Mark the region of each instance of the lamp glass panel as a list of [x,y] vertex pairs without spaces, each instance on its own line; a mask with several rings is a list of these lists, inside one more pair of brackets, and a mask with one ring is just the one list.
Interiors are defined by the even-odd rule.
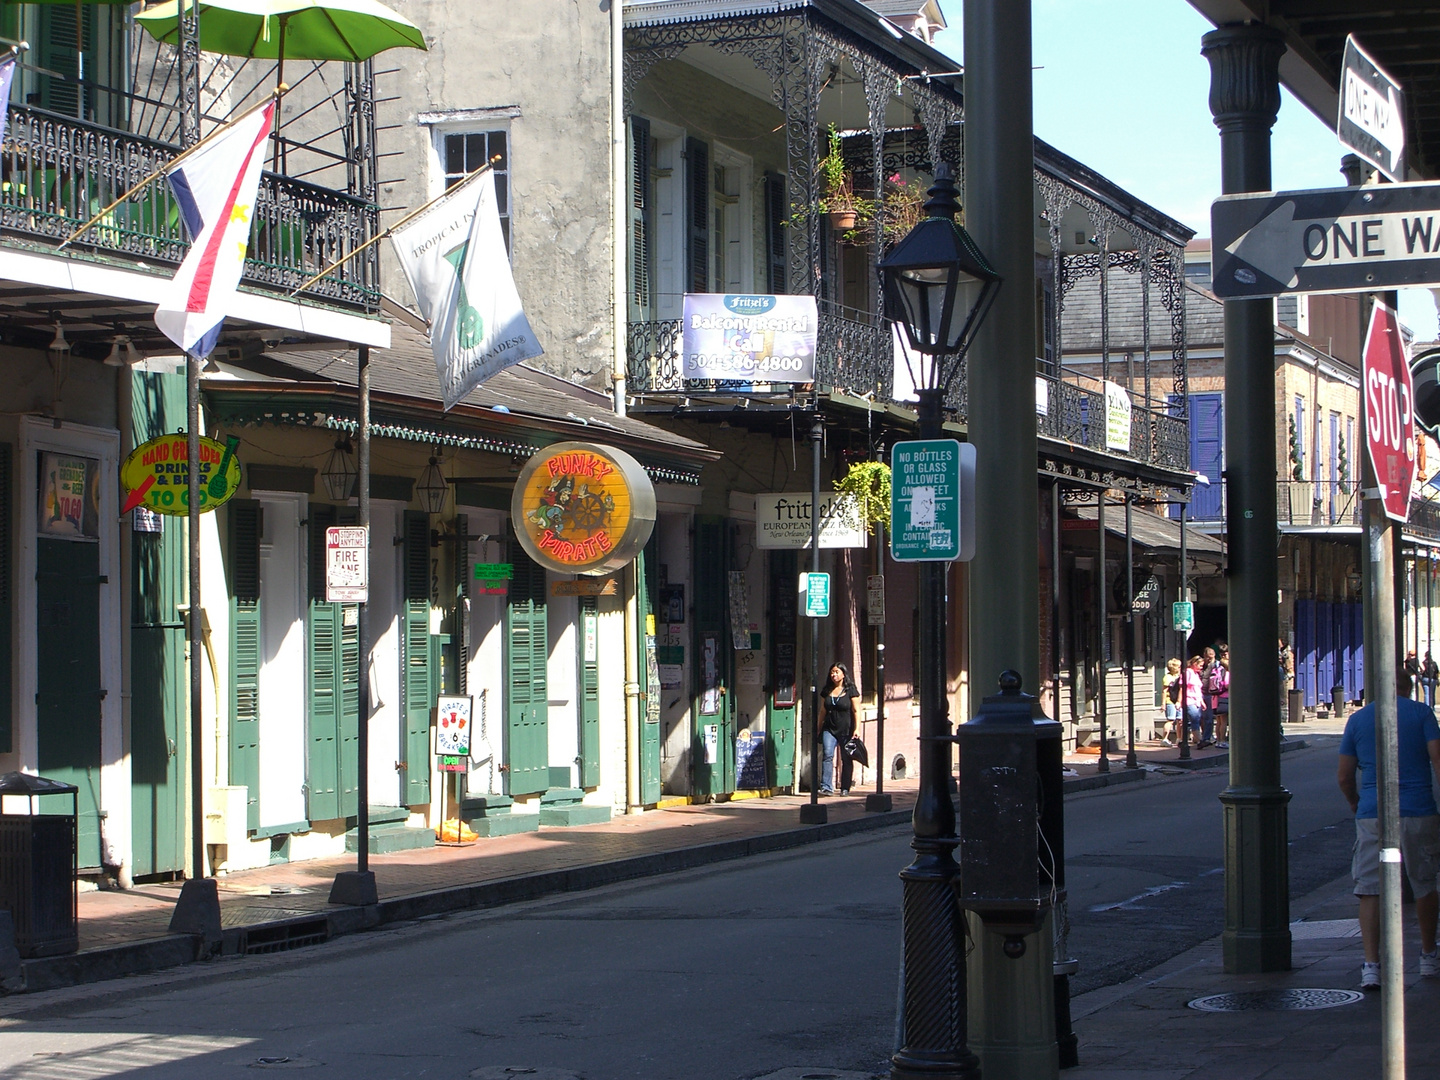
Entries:
[[349,499],[357,473],[357,470],[348,452],[340,447],[333,449],[322,471],[322,479],[328,494],[332,500],[339,501]]

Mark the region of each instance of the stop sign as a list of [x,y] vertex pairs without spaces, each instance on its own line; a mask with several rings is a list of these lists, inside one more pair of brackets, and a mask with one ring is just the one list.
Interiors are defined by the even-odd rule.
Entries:
[[1413,408],[1414,390],[1396,311],[1377,301],[1373,307],[1364,347],[1362,369],[1367,447],[1387,516],[1401,522],[1407,521],[1410,496],[1416,473],[1416,451]]

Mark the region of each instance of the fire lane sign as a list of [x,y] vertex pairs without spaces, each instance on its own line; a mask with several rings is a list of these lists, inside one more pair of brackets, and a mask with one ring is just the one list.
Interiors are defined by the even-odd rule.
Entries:
[[1255,298],[1302,292],[1357,292],[1440,284],[1440,183],[1407,183],[1363,187],[1225,195],[1212,202],[1213,292],[1222,299]]
[[358,525],[326,528],[326,602],[363,603],[368,600],[368,530]]
[[1362,357],[1362,379],[1367,447],[1386,515],[1402,523],[1406,521],[1417,468],[1414,426],[1414,388],[1397,315],[1393,309],[1377,301],[1373,307]]
[[1337,132],[1340,143],[1373,165],[1394,182],[1404,182],[1408,162],[1405,153],[1406,139],[1404,127],[1405,103],[1400,84],[1378,66],[1350,34],[1346,41],[1343,57]]

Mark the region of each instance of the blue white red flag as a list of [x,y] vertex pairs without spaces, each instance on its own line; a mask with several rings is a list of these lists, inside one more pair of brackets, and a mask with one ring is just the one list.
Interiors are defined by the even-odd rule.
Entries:
[[266,143],[271,133],[276,103],[271,103],[235,121],[222,133],[166,173],[191,238],[191,248],[155,312],[155,323],[182,351],[198,357],[207,356],[216,344],[242,273]]

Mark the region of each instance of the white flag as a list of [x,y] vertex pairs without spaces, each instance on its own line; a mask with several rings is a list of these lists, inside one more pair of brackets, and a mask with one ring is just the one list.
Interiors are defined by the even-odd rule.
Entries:
[[390,236],[423,315],[430,324],[431,343],[447,412],[473,389],[500,370],[543,353],[521,307],[499,223],[493,172],[488,171],[437,200],[436,204]]
[[182,350],[198,357],[207,355],[215,346],[242,273],[255,201],[276,105],[274,101],[231,124],[228,130],[166,172],[191,238],[191,247],[155,312],[155,324]]

